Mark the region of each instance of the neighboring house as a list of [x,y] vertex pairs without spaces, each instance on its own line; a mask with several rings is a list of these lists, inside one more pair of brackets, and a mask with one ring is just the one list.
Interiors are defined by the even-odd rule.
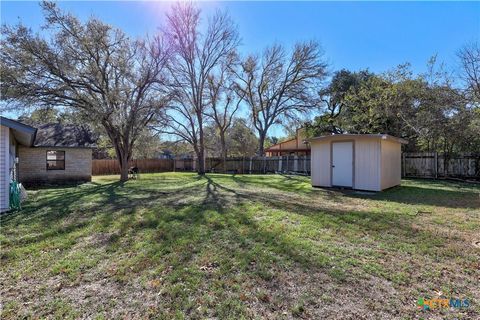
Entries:
[[310,155],[311,151],[310,150],[310,146],[305,140],[304,129],[301,128],[296,130],[296,135],[294,138],[280,142],[269,147],[265,149],[265,153],[267,157],[278,156],[295,155],[299,156]]
[[95,146],[95,142],[90,131],[82,127],[73,125],[49,124],[41,125],[36,128],[11,119],[0,117],[0,181],[1,185],[0,206],[2,211],[9,208],[9,185],[12,180],[18,181],[26,186],[33,185],[64,183],[75,183],[91,181],[92,163],[92,150]]

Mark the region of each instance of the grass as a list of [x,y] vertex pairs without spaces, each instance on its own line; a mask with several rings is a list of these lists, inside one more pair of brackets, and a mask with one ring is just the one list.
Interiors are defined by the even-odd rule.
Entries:
[[[50,188],[31,191],[22,211],[1,215],[1,286],[2,318],[89,318],[224,319],[279,318],[380,319],[457,318],[472,319],[480,315],[480,249],[474,245],[480,238],[480,186],[459,183],[421,180],[404,180],[401,187],[373,194],[311,188],[307,177],[272,175],[207,175],[204,179],[189,173],[166,173],[162,174],[143,174],[140,180],[120,183],[115,176],[95,177],[94,182],[74,187]],[[419,297],[440,297],[470,299],[470,308],[426,311],[417,310],[416,302]]]

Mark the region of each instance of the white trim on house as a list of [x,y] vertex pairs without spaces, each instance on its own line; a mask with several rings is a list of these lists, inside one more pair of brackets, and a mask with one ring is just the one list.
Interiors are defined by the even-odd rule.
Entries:
[[9,152],[10,144],[10,128],[0,125],[0,212],[8,211],[9,207],[9,194],[10,176],[9,172],[10,164],[10,156]]
[[27,146],[33,146],[35,140],[37,129],[28,125],[24,124],[20,122],[3,117],[0,116],[0,125],[7,127],[11,129],[11,133],[20,144]]
[[15,161],[18,156],[17,153],[17,145],[19,144],[31,147],[35,140],[37,129],[14,120],[3,117],[0,116],[0,212],[8,211],[10,206],[9,200],[10,188],[10,183],[13,178],[17,178],[13,172],[16,166]]

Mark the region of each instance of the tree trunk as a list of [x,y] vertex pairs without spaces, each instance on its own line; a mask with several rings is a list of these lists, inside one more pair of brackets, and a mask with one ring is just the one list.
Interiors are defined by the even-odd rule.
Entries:
[[124,182],[128,180],[128,176],[129,162],[131,156],[131,152],[132,144],[125,141],[121,141],[118,137],[119,133],[113,130],[108,130],[109,126],[104,123],[103,124],[106,129],[108,135],[114,147],[117,159],[120,169],[120,182]]
[[263,132],[259,132],[259,143],[258,154],[259,156],[263,156],[265,155],[264,146],[266,137],[266,133],[264,130]]
[[226,163],[227,155],[226,144],[225,137],[225,133],[224,131],[220,131],[221,149],[221,153],[223,164],[223,173],[226,173],[227,169]]
[[200,175],[205,175],[205,155],[204,140],[203,125],[200,119],[199,124],[199,145],[197,153],[198,159],[198,166],[197,173]]
[[198,161],[197,173],[200,175],[205,175],[205,154],[204,150],[200,147],[197,153]]
[[128,180],[128,175],[129,163],[128,165],[129,160],[127,155],[121,154],[118,158],[118,159],[120,166],[120,181],[124,182]]

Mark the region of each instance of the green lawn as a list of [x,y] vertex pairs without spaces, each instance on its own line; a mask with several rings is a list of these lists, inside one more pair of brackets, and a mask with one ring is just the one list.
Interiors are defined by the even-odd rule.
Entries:
[[[2,319],[30,317],[49,318],[157,318],[164,319],[245,318],[411,319],[476,318],[480,313],[480,249],[474,245],[480,240],[480,189],[478,185],[422,180],[404,180],[400,186],[378,194],[347,192],[312,188],[307,177],[272,175],[208,175],[202,178],[190,173],[167,173],[163,174],[142,174],[140,180],[118,183],[115,176],[96,177],[92,183],[74,187],[52,188],[31,191],[22,211],[1,215],[1,287]],[[470,299],[470,308],[426,311],[418,310],[416,304],[419,297],[440,297]]]

